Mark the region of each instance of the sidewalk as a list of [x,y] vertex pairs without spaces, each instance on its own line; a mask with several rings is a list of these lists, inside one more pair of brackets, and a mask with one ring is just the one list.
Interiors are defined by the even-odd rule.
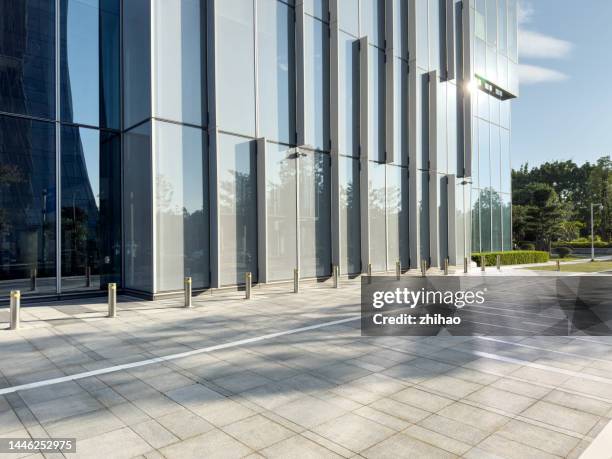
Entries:
[[[243,292],[219,292],[194,298],[194,309],[183,309],[178,299],[150,302],[121,297],[117,319],[105,319],[106,305],[103,300],[85,300],[43,304],[22,309],[22,331],[0,330],[0,437],[77,437],[77,453],[66,457],[92,458],[327,457],[527,458],[578,457],[612,418],[612,338],[493,338],[463,337],[403,338],[361,338],[359,328],[360,280],[342,280],[340,289],[332,289],[329,283],[303,285],[300,294],[292,294],[287,284],[254,289],[252,300],[243,300]],[[0,322],[8,321],[8,311],[0,308]],[[15,386],[37,383],[35,387],[15,391]]]

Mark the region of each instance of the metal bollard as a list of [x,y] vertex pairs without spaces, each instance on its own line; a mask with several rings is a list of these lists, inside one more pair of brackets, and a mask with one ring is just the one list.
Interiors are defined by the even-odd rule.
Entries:
[[421,262],[421,275],[422,277],[426,277],[427,273],[427,263],[425,259],[422,259]]
[[299,293],[299,269],[297,268],[294,269],[293,289],[293,293]]
[[91,287],[91,267],[87,266],[86,269],[86,287]]
[[444,275],[448,275],[449,273],[449,259],[447,256],[444,261]]
[[192,278],[190,277],[185,277],[184,280],[184,307],[187,308],[191,308],[192,306]]
[[469,267],[468,262],[468,258],[466,257],[464,257],[464,273],[468,273]]
[[481,271],[483,271],[484,272],[486,268],[486,260],[485,256],[481,256]]
[[497,255],[496,258],[496,264],[498,272],[500,269],[501,271],[501,255]]
[[371,284],[372,280],[372,264],[370,263],[369,262],[367,271],[368,279],[368,283]]
[[30,276],[31,284],[30,289],[31,291],[35,291],[37,288],[37,268],[33,268],[30,272]]
[[10,330],[16,330],[20,328],[20,297],[21,295],[19,290],[15,290],[10,292]]
[[401,263],[402,262],[398,261],[396,263],[396,280],[398,280],[399,281],[401,277]]
[[559,273],[561,271],[560,262],[560,260],[556,260],[556,269]]
[[106,316],[110,318],[114,318],[117,316],[116,303],[116,283],[108,283],[108,316]]
[[337,289],[338,287],[339,289],[339,266],[335,265],[333,267],[333,287]]
[[252,277],[252,276],[251,272],[247,272],[246,274],[245,272],[245,299],[250,299],[251,297]]

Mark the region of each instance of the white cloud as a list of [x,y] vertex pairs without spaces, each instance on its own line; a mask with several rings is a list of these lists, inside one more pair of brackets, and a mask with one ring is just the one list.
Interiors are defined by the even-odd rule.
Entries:
[[531,22],[531,19],[534,13],[534,8],[530,1],[524,0],[520,0],[518,4],[518,18],[517,18],[519,25],[524,24]]
[[573,44],[567,41],[546,35],[535,31],[519,29],[519,53],[521,58],[561,59],[567,57],[571,52],[573,48]]
[[567,80],[569,77],[565,74],[556,70],[546,68],[538,66],[525,64],[519,64],[519,75],[520,83],[525,85],[549,82],[558,82]]

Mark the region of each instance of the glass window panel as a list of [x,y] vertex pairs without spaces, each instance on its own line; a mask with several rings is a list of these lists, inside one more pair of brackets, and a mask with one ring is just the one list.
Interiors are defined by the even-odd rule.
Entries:
[[486,60],[487,58],[486,69],[487,67],[486,73],[487,79],[493,82],[497,83],[497,59],[496,48],[491,46],[487,46],[487,55]]
[[329,73],[329,26],[322,22],[309,16],[304,16],[305,38],[304,49],[305,57],[305,77],[304,81],[305,89],[305,143],[317,149],[328,151],[330,147]]
[[429,51],[430,55],[429,68],[431,70],[436,70],[440,71],[441,67],[441,59],[442,55],[441,51],[442,41],[442,30],[441,28],[443,23],[441,20],[440,0],[429,0]]
[[153,190],[151,154],[151,122],[149,121],[125,133],[123,137],[124,147],[123,158],[124,178],[123,203],[124,215],[125,267],[124,280],[126,288],[149,292],[153,292],[152,266],[153,262],[152,221],[152,194]]
[[436,81],[431,84],[437,84],[437,133],[437,171],[442,172],[446,172],[448,167],[448,156],[447,133],[447,89],[447,84],[445,83]]
[[481,250],[484,252],[490,252],[492,249],[492,235],[491,220],[492,216],[491,199],[491,188],[479,189],[480,212],[481,242]]
[[420,172],[421,176],[421,184],[420,195],[417,199],[417,203],[419,215],[420,231],[420,252],[421,260],[424,259],[429,261],[430,251],[429,217],[429,172],[423,171],[425,172]]
[[513,241],[512,232],[512,210],[511,195],[509,194],[501,193],[502,203],[502,230],[503,238],[502,240],[503,250],[507,251],[513,249],[512,239]]
[[499,14],[498,21],[498,34],[499,46],[498,48],[501,54],[507,55],[508,42],[507,37],[508,28],[507,23],[507,11],[506,0],[498,0],[498,10]]
[[361,272],[360,231],[360,167],[359,160],[345,157],[339,157],[340,210],[340,232],[341,274],[353,274]]
[[484,40],[486,39],[486,25],[484,13],[476,10],[475,15],[475,35],[477,39]]
[[488,121],[490,116],[489,109],[489,102],[490,96],[485,92],[479,89],[478,94],[478,116],[483,119]]
[[205,36],[204,13],[201,9],[199,0],[155,0],[154,8],[156,31],[154,38],[156,74],[155,79],[156,106],[155,115],[162,118],[201,126],[206,123],[202,116],[206,114],[206,92],[204,64],[204,53],[201,45]]
[[369,61],[370,65],[369,72],[369,86],[371,107],[368,114],[370,131],[368,136],[370,141],[369,150],[369,155],[370,159],[375,161],[384,162],[386,158],[385,151],[385,72],[385,56],[384,52],[370,45],[371,58]]
[[359,99],[359,42],[349,35],[341,31],[339,33],[339,97],[340,101],[339,106],[339,149],[339,153],[357,157],[359,156],[359,118],[360,114]]
[[387,228],[388,270],[394,270],[396,261],[400,261],[401,265],[405,270],[409,265],[409,247],[408,224],[408,169],[395,166],[387,166],[386,189]]
[[61,191],[62,291],[105,288],[107,282],[119,282],[121,271],[121,158],[119,135],[91,129],[63,126],[61,132]]
[[514,63],[518,62],[517,30],[517,21],[518,11],[517,0],[507,0],[508,12],[508,43],[509,57]]
[[219,227],[220,251],[219,259],[220,269],[220,285],[245,284],[245,272],[251,272],[255,282],[257,276],[257,208],[256,145],[255,141],[235,136],[224,134],[220,134],[218,138],[218,150],[219,204],[220,222]]
[[379,47],[384,47],[385,34],[384,29],[385,20],[384,15],[384,0],[360,0],[361,36],[368,36],[368,42]]
[[476,253],[481,251],[480,236],[481,232],[480,223],[480,205],[479,194],[480,190],[476,189],[472,189],[472,201],[471,216],[472,220],[471,224],[472,242],[471,241],[472,248],[472,252]]
[[216,56],[216,61],[217,108],[218,124],[222,129],[246,135],[255,136],[254,47],[253,43],[254,27],[254,14],[251,2],[246,2],[242,0],[217,0],[215,4],[217,45]]
[[500,129],[500,144],[501,152],[500,156],[501,168],[501,192],[511,193],[511,171],[510,148],[510,134],[508,130],[504,129]]
[[500,102],[500,126],[507,129],[511,129],[510,128],[511,102],[509,100]]
[[294,143],[296,130],[295,117],[295,24],[293,8],[275,0],[258,0],[258,51],[259,55],[258,70],[259,98],[259,119],[260,135],[272,140],[288,143]]
[[492,228],[491,232],[492,240],[492,251],[502,251],[502,207],[501,196],[499,192],[491,189],[491,210]]
[[498,53],[498,83],[501,88],[508,89],[508,58]]
[[304,0],[304,11],[309,14],[328,23],[329,19],[329,0]]
[[420,136],[420,142],[417,142],[417,156],[419,156],[418,148],[420,148],[421,168],[426,168],[429,160],[429,84],[430,86],[429,76],[427,73],[418,71],[417,76],[417,91],[421,93],[416,96],[420,98],[420,104],[417,103],[418,116],[416,118],[416,129]]
[[55,2],[47,0],[17,1],[13,0],[0,0],[0,10],[2,14],[0,20],[0,89],[0,111],[55,119]]
[[497,45],[497,0],[487,0],[487,42],[492,45]]
[[266,160],[267,232],[267,251],[268,257],[267,264],[269,280],[281,280],[292,279],[293,271],[297,266],[297,184],[296,171],[297,161],[294,150],[278,144],[267,143]]
[[417,53],[416,60],[418,66],[425,70],[429,70],[429,47],[428,16],[428,0],[416,0],[416,38],[417,44],[416,49]]
[[487,188],[491,186],[490,152],[490,139],[489,132],[490,124],[482,120],[479,120],[479,177],[478,186],[483,189]]
[[501,189],[501,171],[500,148],[500,130],[498,126],[492,125],[490,127],[490,157],[491,179],[491,188],[498,191]]
[[204,133],[201,129],[169,123],[155,121],[156,141],[155,167],[156,241],[156,261],[157,291],[176,290],[183,288],[183,277],[191,277],[193,288],[201,288],[209,285],[209,249],[208,174],[208,163],[204,148],[205,142]]
[[408,3],[404,0],[393,0],[394,8],[394,35],[393,39],[394,45],[394,54],[399,57],[408,58]]
[[301,277],[318,277],[331,275],[331,223],[330,194],[331,190],[330,159],[329,155],[323,153],[315,152],[299,157],[299,176],[298,180],[299,206],[300,272]]
[[359,36],[359,0],[338,0],[339,29],[349,33],[356,37]]
[[61,102],[62,120],[94,126],[119,129],[120,116],[120,17],[118,0],[61,0]]
[[372,265],[372,270],[376,272],[386,271],[386,254],[387,250],[386,237],[386,202],[385,171],[386,165],[371,162],[367,165],[370,167],[369,176],[369,219],[370,245],[369,249],[370,257],[370,262]]
[[489,117],[489,121],[494,124],[499,124],[500,122],[500,100],[495,97],[491,96],[489,96],[489,106],[490,110]]
[[436,212],[438,212],[438,236],[439,258],[437,261],[440,267],[444,265],[444,260],[449,256],[448,249],[448,177],[444,174],[435,174],[436,186],[438,187]]
[[408,112],[408,95],[409,91],[408,84],[408,64],[403,60],[396,58],[394,69],[394,88],[395,92],[394,99],[394,115],[393,119],[394,127],[394,159],[396,164],[408,166],[408,145],[409,127]]
[[477,38],[474,45],[475,47],[475,60],[474,58],[475,66],[475,74],[482,76],[486,76],[486,46],[484,41]]
[[[6,298],[10,290],[21,290],[23,295],[56,292],[56,189],[55,166],[55,129],[53,124],[10,117],[0,116],[0,293]],[[36,276],[36,286],[31,283],[32,276]]]
[[447,88],[447,116],[448,150],[448,174],[457,174],[459,160],[458,155],[462,148],[460,144],[458,136],[459,134],[457,126],[458,109],[457,102],[457,86],[448,83]]
[[150,67],[151,63],[150,24],[150,0],[132,0],[123,4],[123,97],[124,127],[128,128],[145,120],[151,116],[151,76]]

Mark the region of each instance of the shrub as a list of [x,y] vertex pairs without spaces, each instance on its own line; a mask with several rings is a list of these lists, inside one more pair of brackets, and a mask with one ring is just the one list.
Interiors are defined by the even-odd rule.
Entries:
[[[553,248],[562,247],[567,247],[575,249],[578,248],[591,248],[591,244],[590,240],[585,241],[581,240],[576,240],[569,242],[554,242],[552,245]],[[612,248],[612,243],[600,241],[594,241],[594,248]]]
[[559,258],[565,258],[571,254],[573,252],[571,248],[567,247],[559,247],[555,249],[555,252],[558,254]]
[[519,244],[519,248],[522,250],[529,251],[534,251],[535,249],[535,244],[534,244],[530,242],[522,242]]
[[476,262],[480,268],[481,256],[485,257],[486,266],[496,266],[496,259],[497,255],[501,255],[501,264],[504,265],[529,264],[534,263],[543,263],[548,262],[550,257],[548,252],[531,250],[521,250],[517,251],[496,252],[478,253],[472,253],[472,260]]

